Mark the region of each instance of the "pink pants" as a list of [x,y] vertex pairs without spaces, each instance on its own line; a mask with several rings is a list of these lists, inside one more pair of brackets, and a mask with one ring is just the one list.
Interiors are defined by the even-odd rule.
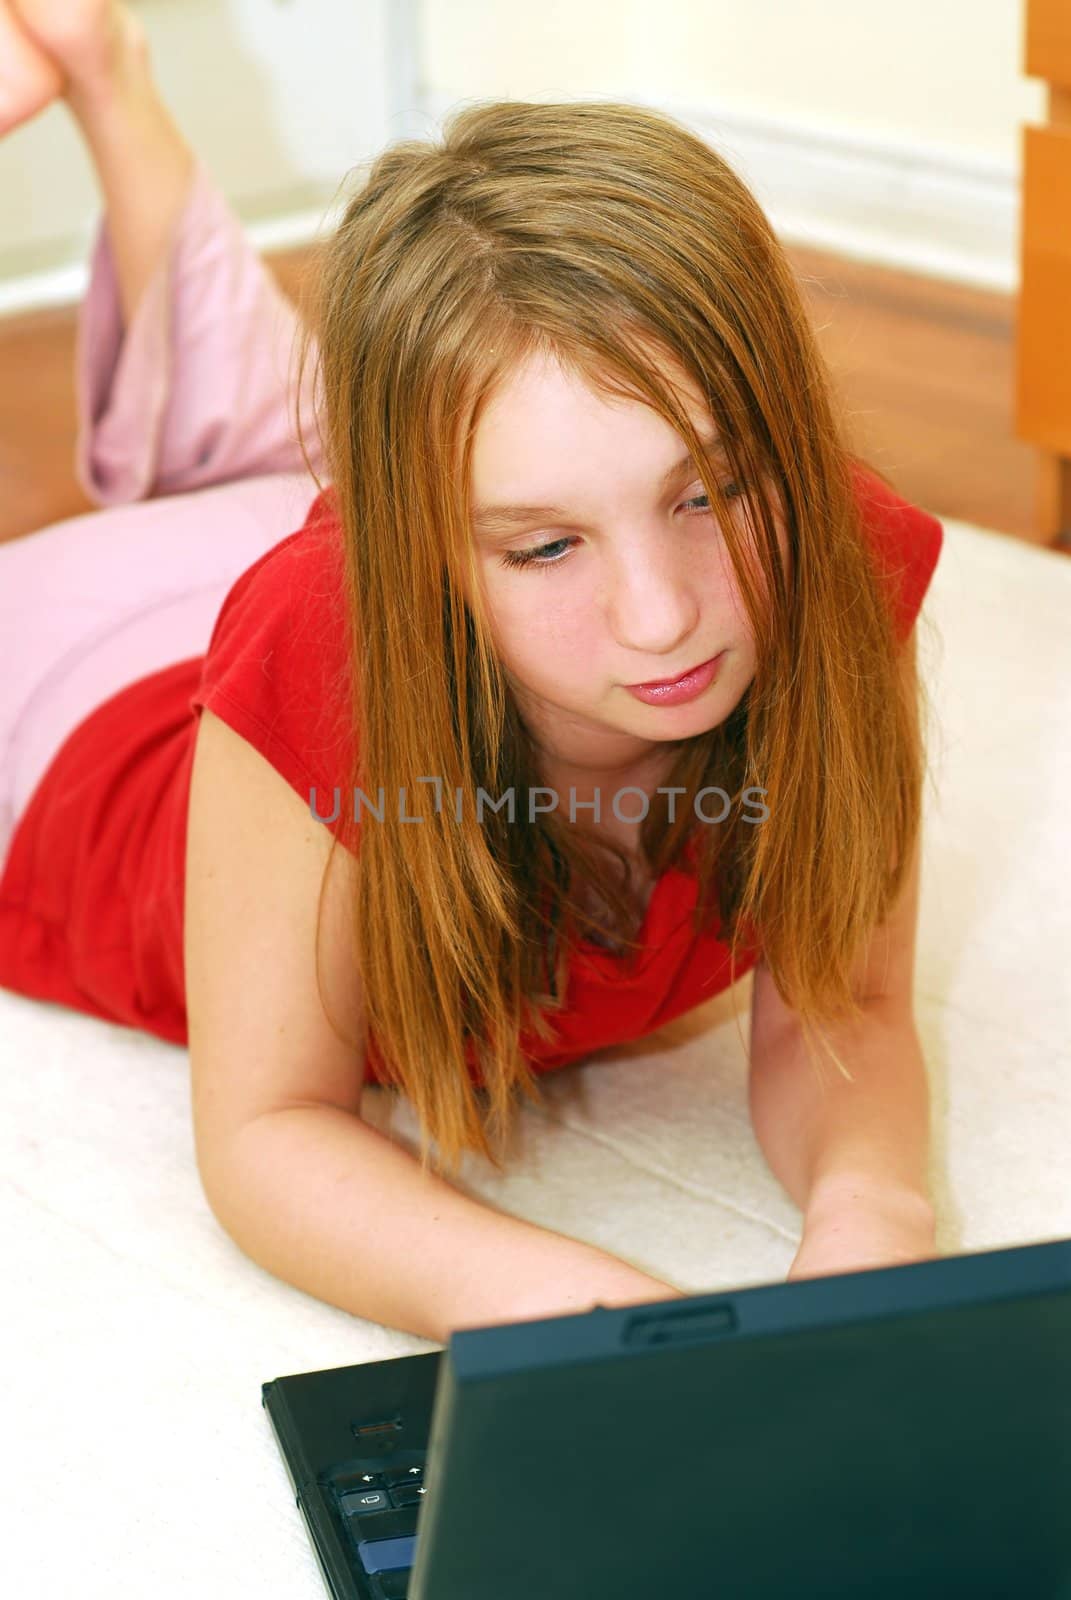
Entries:
[[[304,464],[296,433],[296,313],[270,277],[209,174],[199,166],[169,246],[124,335],[113,256],[103,223],[93,249],[88,292],[79,310],[76,377],[78,414],[77,473],[86,492],[104,508],[0,545],[0,868],[18,818],[63,741],[99,703],[141,676],[205,651],[223,598],[243,569],[301,524],[318,487]],[[300,401],[307,452],[319,476],[324,477],[312,406],[313,351]]]

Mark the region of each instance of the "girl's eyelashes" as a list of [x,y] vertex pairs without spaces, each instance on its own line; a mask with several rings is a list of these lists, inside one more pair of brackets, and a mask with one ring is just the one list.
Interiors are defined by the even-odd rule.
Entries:
[[501,564],[508,568],[519,568],[529,566],[546,567],[560,564],[564,557],[546,559],[547,554],[570,542],[564,538],[526,550],[505,552],[501,558]]
[[[505,552],[500,559],[503,566],[510,568],[521,568],[531,566],[544,569],[564,564],[567,555],[553,556],[549,554],[562,546],[568,546],[572,541],[568,538],[562,538],[529,549]],[[694,514],[701,515],[710,515],[709,497],[704,492],[683,503],[687,507],[694,506],[699,502],[704,502],[704,509]],[[736,498],[744,492],[744,485],[734,481],[724,486],[722,491],[726,498]]]

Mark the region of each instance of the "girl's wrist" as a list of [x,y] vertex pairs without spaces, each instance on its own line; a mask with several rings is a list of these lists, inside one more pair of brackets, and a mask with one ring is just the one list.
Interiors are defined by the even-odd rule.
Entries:
[[933,1232],[937,1226],[935,1208],[928,1192],[907,1184],[849,1174],[837,1174],[819,1185],[813,1190],[806,1209],[805,1220],[811,1225],[841,1217],[859,1208],[868,1208],[920,1233]]
[[682,1292],[609,1253],[578,1240],[561,1236],[562,1245],[556,1270],[534,1284],[527,1293],[514,1297],[509,1311],[500,1320],[521,1321],[587,1313],[597,1306],[612,1309],[678,1297]]

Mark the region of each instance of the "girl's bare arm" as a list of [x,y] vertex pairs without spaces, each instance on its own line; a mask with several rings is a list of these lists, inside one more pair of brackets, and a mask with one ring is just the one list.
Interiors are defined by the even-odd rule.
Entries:
[[[185,957],[195,1143],[203,1190],[218,1221],[246,1254],[284,1281],[360,1317],[444,1343],[455,1328],[670,1298],[681,1292],[596,1247],[501,1212],[462,1193],[362,1119],[363,1055],[347,1047],[330,1028],[317,989],[314,961],[317,901],[330,842],[329,832],[263,757],[207,709],[201,716],[191,785],[187,855]],[[359,978],[349,925],[345,852],[340,850],[324,898],[320,973],[330,1013],[351,1039],[365,1037]]]

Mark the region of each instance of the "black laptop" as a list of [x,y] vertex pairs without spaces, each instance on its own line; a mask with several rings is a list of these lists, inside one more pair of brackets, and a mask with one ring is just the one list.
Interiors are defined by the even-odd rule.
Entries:
[[262,1385],[262,1397],[329,1593],[339,1600],[872,1600],[1071,1600],[1071,1238],[879,1269],[453,1332],[442,1351],[281,1377]]

